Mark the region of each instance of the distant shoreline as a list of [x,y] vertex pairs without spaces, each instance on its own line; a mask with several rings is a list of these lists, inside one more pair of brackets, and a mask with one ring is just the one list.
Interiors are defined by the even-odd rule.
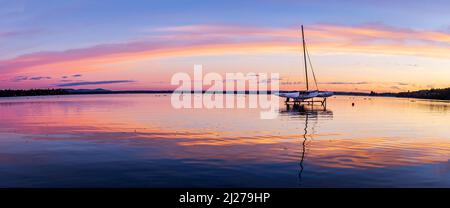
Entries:
[[[0,97],[12,97],[35,96],[62,95],[75,95],[98,94],[161,94],[182,93],[228,93],[219,91],[215,92],[197,91],[199,92],[191,91],[183,91],[161,90],[132,90],[116,91],[100,89],[32,89],[30,90],[0,90]],[[445,100],[450,100],[450,88],[446,88],[444,89],[435,89],[415,91],[411,92],[389,93],[377,93],[373,92],[369,93],[357,92],[334,92],[335,95],[362,96],[385,97],[392,97],[415,98],[422,99]],[[260,94],[264,93],[271,94],[271,91],[264,92],[250,91],[234,91],[233,94]],[[289,91],[282,91],[285,92],[291,92]]]

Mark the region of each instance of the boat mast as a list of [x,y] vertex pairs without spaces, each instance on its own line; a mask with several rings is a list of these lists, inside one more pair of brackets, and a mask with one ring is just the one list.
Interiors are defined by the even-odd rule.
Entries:
[[302,24],[301,26],[302,34],[303,48],[304,64],[306,79],[306,88],[308,92],[309,88],[309,84],[308,77],[307,67],[306,50],[306,46],[304,34],[304,29]]

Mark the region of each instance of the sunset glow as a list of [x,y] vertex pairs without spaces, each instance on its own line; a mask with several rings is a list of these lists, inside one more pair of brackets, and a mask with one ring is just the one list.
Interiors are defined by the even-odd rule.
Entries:
[[[369,8],[363,1],[342,3],[305,1],[265,1],[267,8],[258,6],[256,1],[250,1],[238,6],[238,2],[233,1],[223,2],[219,6],[206,2],[176,1],[171,9],[182,13],[169,17],[163,10],[169,8],[167,3],[144,1],[131,1],[126,5],[118,0],[105,3],[85,1],[64,2],[47,0],[54,7],[44,7],[42,2],[22,0],[5,3],[9,5],[0,9],[0,89],[57,88],[100,88],[118,90],[173,90],[176,86],[170,86],[170,76],[177,72],[191,72],[194,64],[203,64],[206,71],[222,73],[231,72],[279,72],[282,78],[281,90],[291,90],[303,88],[303,84],[290,84],[304,81],[300,56],[300,40],[299,25],[305,24],[308,45],[321,89],[340,91],[361,91],[394,92],[432,88],[450,87],[450,23],[440,13],[440,21],[436,21],[438,11],[442,10],[439,4],[427,5],[416,2],[408,3],[410,13],[405,14],[403,4],[382,2],[379,9]],[[367,13],[354,12],[352,19],[343,14],[347,9],[366,8]],[[422,21],[417,21],[419,8]],[[431,24],[422,19],[433,20]]]

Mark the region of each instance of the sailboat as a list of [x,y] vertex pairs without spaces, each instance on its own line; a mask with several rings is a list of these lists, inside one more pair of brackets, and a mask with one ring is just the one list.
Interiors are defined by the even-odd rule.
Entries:
[[[317,97],[323,98],[325,99],[321,102],[324,103],[326,98],[332,96],[333,96],[333,92],[321,91],[318,90],[318,87],[314,72],[313,70],[311,61],[309,57],[309,53],[307,52],[303,24],[301,27],[302,36],[303,54],[304,62],[304,66],[306,78],[306,90],[293,92],[285,92],[277,93],[278,96],[286,98],[286,102],[289,102],[290,99],[293,99],[294,102],[300,102]],[[316,89],[314,90],[310,90],[309,86],[308,67],[308,63],[307,58],[308,58],[311,69],[316,87]]]

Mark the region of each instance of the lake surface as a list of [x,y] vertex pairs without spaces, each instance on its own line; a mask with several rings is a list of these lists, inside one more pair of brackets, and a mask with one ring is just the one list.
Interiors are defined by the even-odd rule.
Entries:
[[89,95],[0,98],[0,187],[450,187],[450,103],[446,102],[413,99],[335,96],[329,99],[326,109],[320,106],[303,109],[282,105],[277,118],[270,120],[260,119],[260,109],[173,109],[170,103],[170,95],[150,94],[124,94],[120,95]]

